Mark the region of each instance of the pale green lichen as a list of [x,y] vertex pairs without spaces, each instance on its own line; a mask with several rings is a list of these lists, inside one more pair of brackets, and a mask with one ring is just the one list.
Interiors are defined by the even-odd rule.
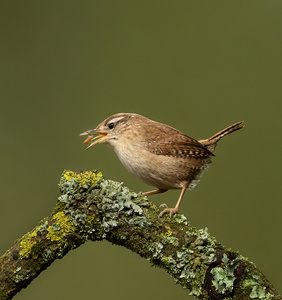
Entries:
[[120,224],[121,220],[124,220],[121,222],[128,222],[129,225],[138,225],[143,228],[150,225],[145,216],[142,216],[143,212],[142,206],[143,208],[149,203],[143,199],[135,193],[130,192],[128,188],[124,187],[120,183],[109,180],[105,180],[99,184],[101,189],[100,191],[93,190],[92,193],[93,197],[89,198],[88,202],[90,205],[93,200],[97,206],[96,214],[102,216],[101,226],[104,230],[103,238],[105,237],[107,232],[109,232]]
[[16,283],[18,283],[27,279],[30,277],[31,272],[27,272],[24,274],[16,274],[14,277],[13,281]]
[[233,260],[229,260],[226,254],[224,254],[222,260],[222,266],[214,268],[211,271],[211,275],[212,273],[214,280],[213,278],[212,283],[218,293],[223,294],[228,294],[232,292],[233,290],[235,278],[234,272],[238,267],[240,263],[240,259],[238,256],[237,258]]
[[176,263],[172,256],[171,255],[167,257],[162,257],[162,262],[165,264],[175,264]]
[[246,288],[251,288],[250,298],[255,299],[262,299],[269,300],[273,299],[273,297],[270,293],[266,293],[266,289],[265,287],[260,285],[260,276],[256,275],[254,275],[253,274],[252,279],[245,280],[244,284],[243,282],[243,287]]
[[182,214],[175,214],[174,213],[173,218],[176,222],[180,224],[181,223],[182,223],[187,226],[189,222],[188,222],[186,217]]
[[95,205],[95,215],[100,219],[99,222],[103,233],[99,238],[105,238],[108,232],[119,226],[120,222],[128,222],[128,225],[138,225],[143,228],[150,224],[143,215],[143,208],[149,203],[143,198],[141,199],[140,195],[130,191],[120,183],[109,180],[104,180],[101,173],[96,171],[84,171],[80,173],[75,173],[71,171],[64,171],[59,186],[62,194],[59,198],[59,202],[64,205],[63,210],[69,217],[80,233],[83,233],[81,237],[87,240],[94,232],[93,228],[91,224],[94,220],[94,218],[90,219],[85,213],[73,207],[73,201],[79,201],[79,197],[86,196],[86,206],[90,206]]
[[162,263],[163,267],[167,268],[170,274],[177,278],[176,281],[184,285],[190,289],[190,295],[199,296],[204,292],[202,288],[207,270],[210,264],[215,261],[214,240],[208,235],[207,228],[198,230],[186,232],[187,238],[184,239],[188,242],[175,252],[176,254],[174,257],[165,255],[166,244],[174,244],[176,240],[171,240],[173,237],[173,233],[169,230],[165,233],[160,235],[162,236],[161,242],[154,242],[150,245],[149,249],[155,263],[156,259]]
[[190,295],[197,296],[201,295],[203,292],[202,288],[207,270],[210,264],[215,261],[215,252],[214,245],[215,241],[209,234],[207,228],[185,233],[186,235],[189,247],[183,246],[183,251],[177,252],[178,260],[178,266],[181,271],[180,278],[185,281],[189,283],[189,287],[191,290]]
[[[152,254],[152,257],[155,258],[160,258],[162,259],[163,257],[162,252],[161,252],[164,247],[162,243],[158,242],[154,242],[149,246],[149,250]],[[149,259],[150,261],[150,258]]]

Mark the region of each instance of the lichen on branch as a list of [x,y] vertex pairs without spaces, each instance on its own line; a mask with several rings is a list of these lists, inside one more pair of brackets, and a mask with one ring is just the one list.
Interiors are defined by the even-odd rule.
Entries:
[[104,239],[127,248],[150,261],[154,265],[162,268],[174,278],[176,282],[186,288],[189,294],[199,299],[281,299],[281,297],[257,267],[246,258],[234,251],[225,247],[209,234],[207,228],[198,229],[190,225],[185,216],[175,214],[171,220],[168,216],[158,219],[159,209],[145,197],[131,191],[120,183],[105,179],[100,172],[92,171],[75,172],[65,170],[62,175],[59,185],[61,194],[52,213],[41,221],[35,228],[20,239],[0,258],[0,299],[10,299],[19,291],[26,286],[55,260],[64,257],[71,249],[75,249],[88,240],[95,241]]

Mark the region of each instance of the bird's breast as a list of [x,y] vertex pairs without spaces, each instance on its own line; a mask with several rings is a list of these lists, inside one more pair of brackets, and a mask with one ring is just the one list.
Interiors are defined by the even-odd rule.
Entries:
[[160,155],[156,155],[150,152],[144,147],[138,147],[138,145],[117,143],[119,145],[112,145],[114,150],[121,162],[128,171],[147,184],[161,189],[175,189],[182,188],[182,184],[187,177],[187,170],[184,170],[183,167],[185,168],[185,162],[183,159],[164,156]]

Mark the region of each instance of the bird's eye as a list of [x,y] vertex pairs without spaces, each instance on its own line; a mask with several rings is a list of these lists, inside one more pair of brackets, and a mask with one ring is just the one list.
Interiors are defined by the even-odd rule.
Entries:
[[115,124],[112,122],[108,124],[108,128],[111,129],[113,129]]

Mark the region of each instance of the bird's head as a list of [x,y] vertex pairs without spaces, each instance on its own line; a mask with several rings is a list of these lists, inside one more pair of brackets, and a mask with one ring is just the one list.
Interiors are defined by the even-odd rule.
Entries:
[[[93,142],[85,149],[88,149],[98,143],[107,143],[111,145],[117,140],[121,138],[123,135],[127,133],[129,128],[133,127],[136,120],[139,116],[138,114],[130,113],[119,113],[109,117],[102,122],[94,129],[86,131],[79,135],[88,135],[88,138],[83,142],[86,143]],[[94,134],[98,134],[98,136],[93,137]]]

